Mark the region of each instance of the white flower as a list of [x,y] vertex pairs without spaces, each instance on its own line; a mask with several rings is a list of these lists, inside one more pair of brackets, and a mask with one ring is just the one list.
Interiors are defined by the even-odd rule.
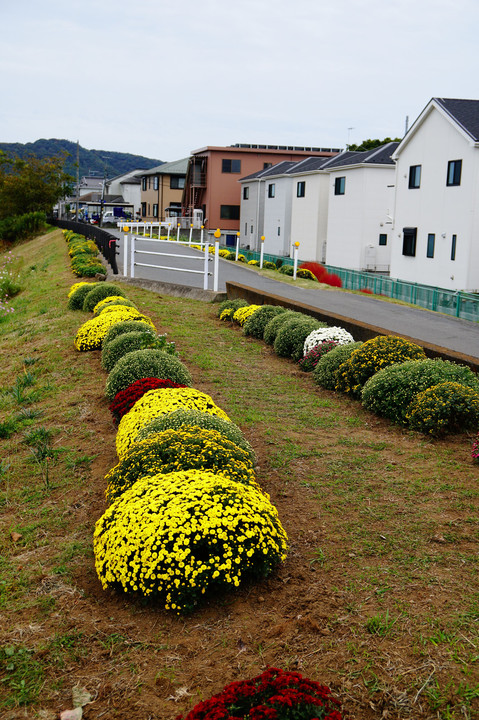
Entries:
[[327,341],[333,341],[339,344],[346,344],[354,342],[353,336],[343,328],[335,326],[331,327],[323,328],[312,331],[306,338],[304,344],[303,355],[306,355],[308,352],[321,343]]

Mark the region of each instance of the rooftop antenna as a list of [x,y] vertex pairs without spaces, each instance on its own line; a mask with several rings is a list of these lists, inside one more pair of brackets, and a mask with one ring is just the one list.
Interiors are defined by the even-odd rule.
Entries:
[[349,150],[350,142],[350,135],[351,131],[355,129],[354,127],[349,127],[348,129],[347,127],[348,133],[348,139],[347,146],[347,150]]
[[409,125],[409,117],[410,116],[406,115],[405,122],[405,135],[407,134]]

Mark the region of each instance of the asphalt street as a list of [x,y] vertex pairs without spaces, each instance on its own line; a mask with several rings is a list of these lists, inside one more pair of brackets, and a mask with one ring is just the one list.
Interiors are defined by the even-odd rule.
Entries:
[[[376,327],[479,359],[479,326],[473,322],[459,319],[431,311],[413,308],[369,297],[365,295],[358,295],[334,289],[302,289],[290,284],[264,277],[256,271],[236,263],[220,259],[218,290],[223,293],[226,289],[226,282],[235,282],[262,291],[310,305],[325,312],[360,321]],[[143,254],[139,252],[135,255],[135,263],[164,265],[164,269],[153,268],[135,264],[135,277],[162,282],[180,284],[198,288],[203,288],[203,275],[177,271],[176,266],[197,271],[203,269],[202,253],[187,246],[171,242],[148,242],[137,240],[137,249],[142,251],[167,253],[171,256]],[[113,231],[119,238],[118,270],[123,275],[123,235]],[[208,288],[213,290],[213,279],[210,275]],[[209,270],[213,272],[213,262],[209,262]],[[179,258],[174,255],[188,256]]]

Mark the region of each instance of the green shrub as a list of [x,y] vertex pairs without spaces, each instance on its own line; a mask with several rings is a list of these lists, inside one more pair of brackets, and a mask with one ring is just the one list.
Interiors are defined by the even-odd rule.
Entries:
[[454,382],[444,382],[429,388],[415,396],[408,409],[406,416],[407,424],[413,429],[436,436],[457,432],[463,432],[468,430],[477,431],[479,424],[479,394],[476,390]]
[[82,310],[83,306],[84,300],[87,294],[100,283],[96,283],[87,283],[83,284],[74,291],[69,297],[67,305],[68,309],[73,310]]
[[284,313],[277,314],[268,321],[265,327],[263,335],[263,340],[268,344],[273,345],[280,328],[284,323],[294,318],[302,318],[306,317],[303,313],[297,312],[287,309],[286,309]]
[[361,346],[362,342],[356,342],[336,347],[320,358],[313,372],[313,379],[315,383],[329,390],[335,390],[338,380],[338,372],[341,365],[349,358],[351,354]]
[[303,350],[305,340],[312,331],[326,327],[326,323],[318,321],[315,318],[304,315],[300,318],[293,318],[283,324],[280,328],[276,336],[274,343],[274,349],[277,355],[281,357],[290,357],[296,361],[303,357]]
[[108,331],[104,338],[102,347],[105,348],[107,344],[123,334],[133,332],[148,332],[152,335],[156,335],[154,328],[147,326],[144,322],[140,322],[135,320],[126,320],[112,326]]
[[149,349],[154,349],[162,351],[172,355],[176,353],[174,343],[167,343],[165,336],[158,336],[146,330],[127,333],[123,333],[106,345],[103,342],[101,357],[101,364],[103,369],[110,372],[121,357],[136,350]]
[[283,263],[284,262],[282,258],[276,258],[275,263],[276,267],[278,270],[282,267]]
[[74,256],[71,261],[71,268],[73,273],[78,277],[93,277],[98,274],[105,274],[105,267],[99,258],[89,254],[81,253],[81,254]]
[[385,367],[410,360],[423,360],[426,356],[423,348],[400,337],[386,335],[388,336],[378,336],[363,343],[343,364],[339,370],[338,377],[337,389],[345,393],[349,393],[355,397],[360,397],[362,388],[368,379]]
[[238,298],[239,299],[227,300],[220,303],[217,309],[216,314],[219,318],[223,311],[227,309],[233,309],[233,314],[238,308],[247,306],[249,304],[246,300]]
[[150,377],[156,377],[162,379],[168,379],[180,384],[191,386],[191,376],[185,365],[177,358],[159,350],[150,349],[132,351],[123,356],[116,364],[108,376],[105,390],[107,398],[112,401],[117,393],[127,387],[138,379]]
[[101,282],[96,284],[94,288],[85,296],[83,304],[83,310],[85,311],[92,312],[97,303],[104,298],[113,295],[126,297],[125,293],[121,288],[111,283]]
[[293,276],[294,272],[294,269],[292,265],[287,264],[283,264],[280,268],[279,266],[279,272],[286,275],[291,276]]
[[173,412],[157,417],[144,426],[139,432],[137,436],[137,440],[142,440],[155,433],[161,432],[168,429],[197,428],[214,430],[220,433],[226,438],[247,452],[253,464],[255,464],[255,455],[253,449],[248,441],[244,438],[243,434],[238,426],[229,420],[226,420],[216,415],[192,409],[180,409]]
[[267,497],[253,487],[207,471],[190,470],[164,475],[148,476],[140,479],[107,509],[96,525],[94,536],[95,566],[103,587],[119,590],[121,594],[130,593],[159,598],[166,608],[178,613],[191,611],[206,597],[218,597],[219,591],[237,588],[242,582],[266,578],[287,556],[287,536],[282,527],[276,510]]
[[479,381],[474,373],[466,366],[439,359],[428,359],[420,361],[410,361],[386,367],[367,381],[362,392],[362,403],[368,410],[388,418],[394,422],[401,424],[407,424],[406,416],[410,405],[418,394],[436,385],[446,382],[455,382],[479,392]]
[[255,480],[253,467],[249,454],[214,429],[184,428],[172,429],[153,434],[141,441],[137,439],[129,448],[118,464],[105,477],[107,484],[106,496],[109,503],[113,502],[143,476],[169,473],[193,469],[204,470],[222,474],[237,482],[258,486]]
[[265,261],[263,263],[263,269],[268,269],[276,271],[277,269],[275,262]]
[[252,316],[247,319],[243,327],[243,331],[245,335],[257,338],[258,339],[263,339],[264,330],[267,323],[275,316],[285,312],[285,308],[281,306],[267,305],[263,305],[260,309],[255,312]]
[[95,317],[100,314],[108,308],[120,306],[124,306],[131,307],[137,309],[137,305],[130,300],[126,298],[118,298],[102,305],[98,310],[94,311],[93,315]]

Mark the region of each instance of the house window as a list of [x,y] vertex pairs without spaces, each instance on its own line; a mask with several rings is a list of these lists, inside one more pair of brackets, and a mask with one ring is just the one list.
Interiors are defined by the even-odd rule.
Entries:
[[152,188],[151,187],[151,177],[148,177],[147,181],[148,189]]
[[379,234],[379,246],[386,246],[387,244],[387,234]]
[[240,216],[240,205],[221,205],[220,210],[220,215],[221,219],[234,220],[238,220]]
[[145,217],[146,215],[146,202],[142,202],[141,205],[141,213],[142,217]]
[[267,169],[271,167],[272,167],[272,163],[270,162],[264,162],[263,165],[263,170]]
[[456,253],[456,245],[457,237],[454,233],[452,236],[451,251],[451,260],[454,261],[455,261]]
[[248,233],[247,229],[248,225],[247,227],[247,222],[245,222],[245,236],[247,236],[247,231]]
[[448,162],[447,179],[447,186],[459,186],[461,181],[462,160],[454,160]]
[[241,160],[233,159],[222,159],[222,173],[241,173]]
[[277,231],[277,235],[280,236],[281,234],[281,230],[280,226],[278,226]]
[[250,229],[250,233],[253,234],[253,225],[251,225]]
[[148,178],[144,177],[142,179],[142,190],[145,191],[146,191],[147,187],[147,179]]
[[416,252],[416,248],[417,228],[403,228],[403,249],[402,254],[406,256],[410,256],[415,257]]
[[298,181],[297,184],[297,197],[300,198],[305,197],[305,181]]
[[154,190],[158,190],[159,186],[159,180],[158,176],[155,176],[153,180],[153,188]]
[[158,204],[153,204],[153,217],[158,217]]
[[335,185],[334,194],[337,195],[344,195],[345,193],[345,182],[346,178],[344,176],[342,177],[337,177],[335,180]]
[[413,166],[410,166],[409,173],[409,183],[408,185],[409,189],[416,189],[420,187],[421,173],[421,165],[417,165]]
[[244,188],[243,186],[243,198],[244,200],[248,200],[249,198],[249,186],[245,186]]
[[433,258],[434,256],[435,240],[435,234],[428,234],[427,245],[427,255],[426,253],[427,258]]
[[184,177],[176,176],[171,176],[170,179],[170,189],[183,189],[185,186],[185,179]]
[[275,196],[275,183],[272,183],[268,185],[268,198],[274,198]]

